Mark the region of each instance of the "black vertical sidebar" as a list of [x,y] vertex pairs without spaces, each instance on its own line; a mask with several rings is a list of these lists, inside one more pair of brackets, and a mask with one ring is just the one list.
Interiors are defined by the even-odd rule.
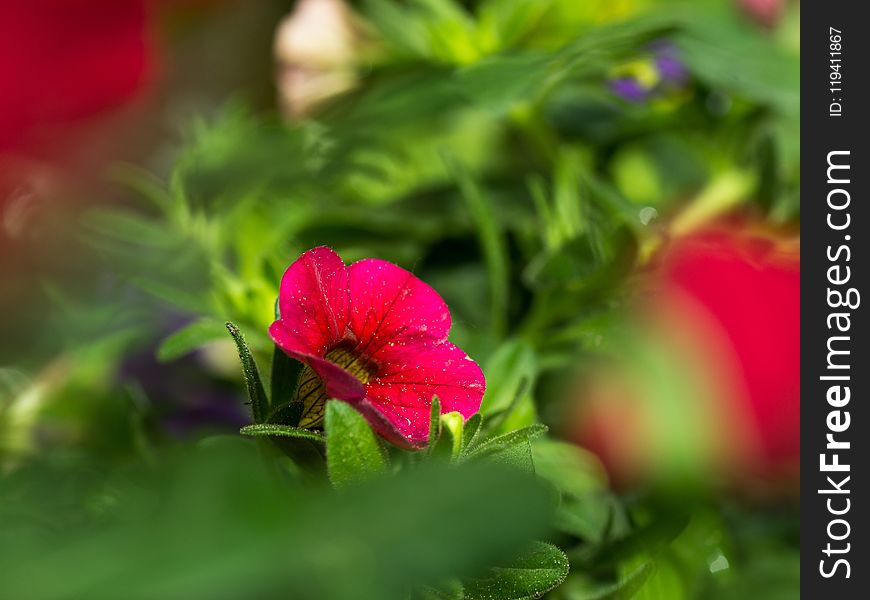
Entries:
[[867,513],[870,509],[870,397],[870,368],[865,350],[870,344],[867,312],[870,308],[870,289],[866,284],[870,261],[867,238],[870,234],[870,144],[866,113],[870,110],[867,73],[870,68],[870,23],[859,14],[865,11],[865,3],[842,0],[801,2],[801,157],[802,349],[801,462],[801,589],[805,598],[870,598],[870,533]]

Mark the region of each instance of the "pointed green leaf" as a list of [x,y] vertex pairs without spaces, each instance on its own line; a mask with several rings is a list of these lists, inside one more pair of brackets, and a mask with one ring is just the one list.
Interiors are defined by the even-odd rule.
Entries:
[[502,336],[506,328],[509,292],[509,258],[506,244],[499,220],[491,199],[462,164],[451,156],[444,155],[445,163],[456,181],[474,223],[484,257],[489,281],[491,328],[494,334]]
[[569,562],[567,556],[558,547],[542,542],[534,542],[526,552],[508,566],[493,568],[484,576],[465,583],[465,600],[521,600],[537,598],[562,583],[569,573]]
[[488,57],[456,72],[465,94],[475,103],[496,113],[506,113],[519,102],[534,96],[549,75],[548,68],[549,56],[537,53],[512,53],[505,55]]
[[240,330],[232,322],[227,322],[225,326],[232,336],[237,348],[242,366],[247,392],[250,400],[253,418],[256,423],[263,423],[269,414],[269,402],[264,390],[257,366]]
[[343,488],[368,479],[387,470],[386,459],[380,444],[365,418],[348,403],[338,400],[328,400],[325,420],[327,439],[327,469],[330,480],[336,488]]
[[531,445],[528,439],[520,440],[515,443],[491,452],[486,453],[483,457],[488,461],[530,473],[535,473],[535,467],[532,454]]
[[530,440],[543,434],[548,430],[547,426],[542,424],[536,424],[521,429],[491,438],[470,449],[467,456],[474,457],[498,453],[514,445],[528,443]]
[[273,436],[299,438],[323,442],[326,440],[325,436],[318,432],[306,429],[280,424],[262,423],[264,424],[256,424],[243,427],[240,431],[241,434],[255,437],[260,436]]
[[162,282],[149,279],[142,277],[134,277],[132,281],[139,287],[151,295],[172,305],[188,311],[195,312],[201,311],[203,306],[206,302],[203,296],[197,294]]
[[440,408],[440,401],[437,396],[433,396],[430,408],[430,425],[427,449],[427,453],[431,454],[434,450],[441,433]]
[[207,343],[222,338],[225,334],[225,325],[217,320],[205,318],[192,322],[163,340],[157,351],[157,359],[161,362],[167,362],[177,359]]

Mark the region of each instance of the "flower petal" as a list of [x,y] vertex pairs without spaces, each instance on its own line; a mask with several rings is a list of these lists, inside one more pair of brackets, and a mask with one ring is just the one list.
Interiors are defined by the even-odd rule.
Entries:
[[450,313],[446,305],[436,291],[409,272],[391,263],[376,259],[365,259],[348,266],[348,286],[350,298],[349,324],[358,341],[357,350],[379,364],[385,361],[380,355],[387,350],[390,344],[402,346],[423,343],[432,343],[445,340],[451,325]]
[[422,444],[417,443],[413,443],[407,438],[405,433],[399,430],[393,419],[392,419],[381,410],[379,406],[375,406],[372,402],[365,398],[359,401],[348,402],[363,415],[376,433],[393,444],[401,448],[408,449],[418,449],[425,445],[426,439],[424,439]]
[[273,339],[285,352],[322,357],[328,351],[329,347],[342,339],[347,331],[348,296],[347,289],[347,269],[342,260],[332,249],[319,247],[306,252],[287,269],[282,279],[279,297],[280,319],[269,328]]
[[320,377],[325,383],[325,388],[330,397],[351,401],[364,398],[364,389],[359,379],[343,368],[317,355],[291,349],[296,342],[296,338],[291,335],[281,321],[276,321],[270,327],[269,332],[273,340],[290,356],[310,366]]
[[420,447],[427,442],[429,430],[429,413],[432,397],[437,395],[441,403],[442,414],[458,410],[466,419],[479,410],[485,387],[485,380],[480,367],[459,348],[447,341],[433,344],[415,344],[403,346],[389,346],[380,354],[384,365],[379,375],[366,384],[367,400],[387,417],[412,446]]

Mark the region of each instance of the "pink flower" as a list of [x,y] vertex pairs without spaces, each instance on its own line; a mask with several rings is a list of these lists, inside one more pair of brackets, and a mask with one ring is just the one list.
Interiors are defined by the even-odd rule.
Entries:
[[439,397],[442,413],[457,411],[467,418],[478,411],[485,388],[485,381],[479,366],[456,346],[446,340],[452,322],[448,308],[437,292],[407,271],[393,264],[377,259],[365,259],[347,266],[335,252],[323,246],[307,251],[286,270],[281,283],[279,298],[280,318],[268,329],[275,343],[289,355],[307,365],[300,374],[296,395],[303,403],[302,427],[322,427],[326,398],[335,398],[348,402],[363,414],[377,433],[397,445],[408,448],[421,448],[428,440],[432,396]]
[[59,133],[70,134],[75,124],[127,103],[143,90],[153,75],[155,59],[149,32],[147,3],[143,0],[29,0],[25,2],[0,2],[0,75],[5,86],[0,99],[0,152],[40,154],[55,143]]
[[786,7],[786,0],[736,0],[740,10],[758,24],[764,27],[771,28],[775,26],[781,19]]
[[[660,256],[659,267],[650,273],[639,335],[659,351],[655,367],[692,391],[681,393],[668,390],[668,403],[650,380],[651,369],[631,371],[632,365],[616,364],[593,375],[582,390],[583,401],[576,418],[575,439],[598,454],[618,481],[627,482],[677,468],[685,461],[685,447],[690,447],[702,464],[737,479],[752,476],[762,480],[790,482],[798,472],[800,453],[800,251],[794,240],[728,222],[673,240]],[[673,443],[677,439],[695,440],[683,445]],[[668,447],[681,454],[667,454]]]

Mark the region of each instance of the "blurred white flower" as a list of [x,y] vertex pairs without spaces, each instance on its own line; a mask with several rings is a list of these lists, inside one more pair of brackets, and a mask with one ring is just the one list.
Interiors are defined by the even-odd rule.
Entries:
[[278,26],[275,37],[274,50],[278,68],[277,79],[281,109],[289,118],[300,118],[309,114],[325,100],[351,88],[356,80],[353,67],[357,43],[357,36],[351,18],[350,12],[343,0],[300,0],[293,11]]

